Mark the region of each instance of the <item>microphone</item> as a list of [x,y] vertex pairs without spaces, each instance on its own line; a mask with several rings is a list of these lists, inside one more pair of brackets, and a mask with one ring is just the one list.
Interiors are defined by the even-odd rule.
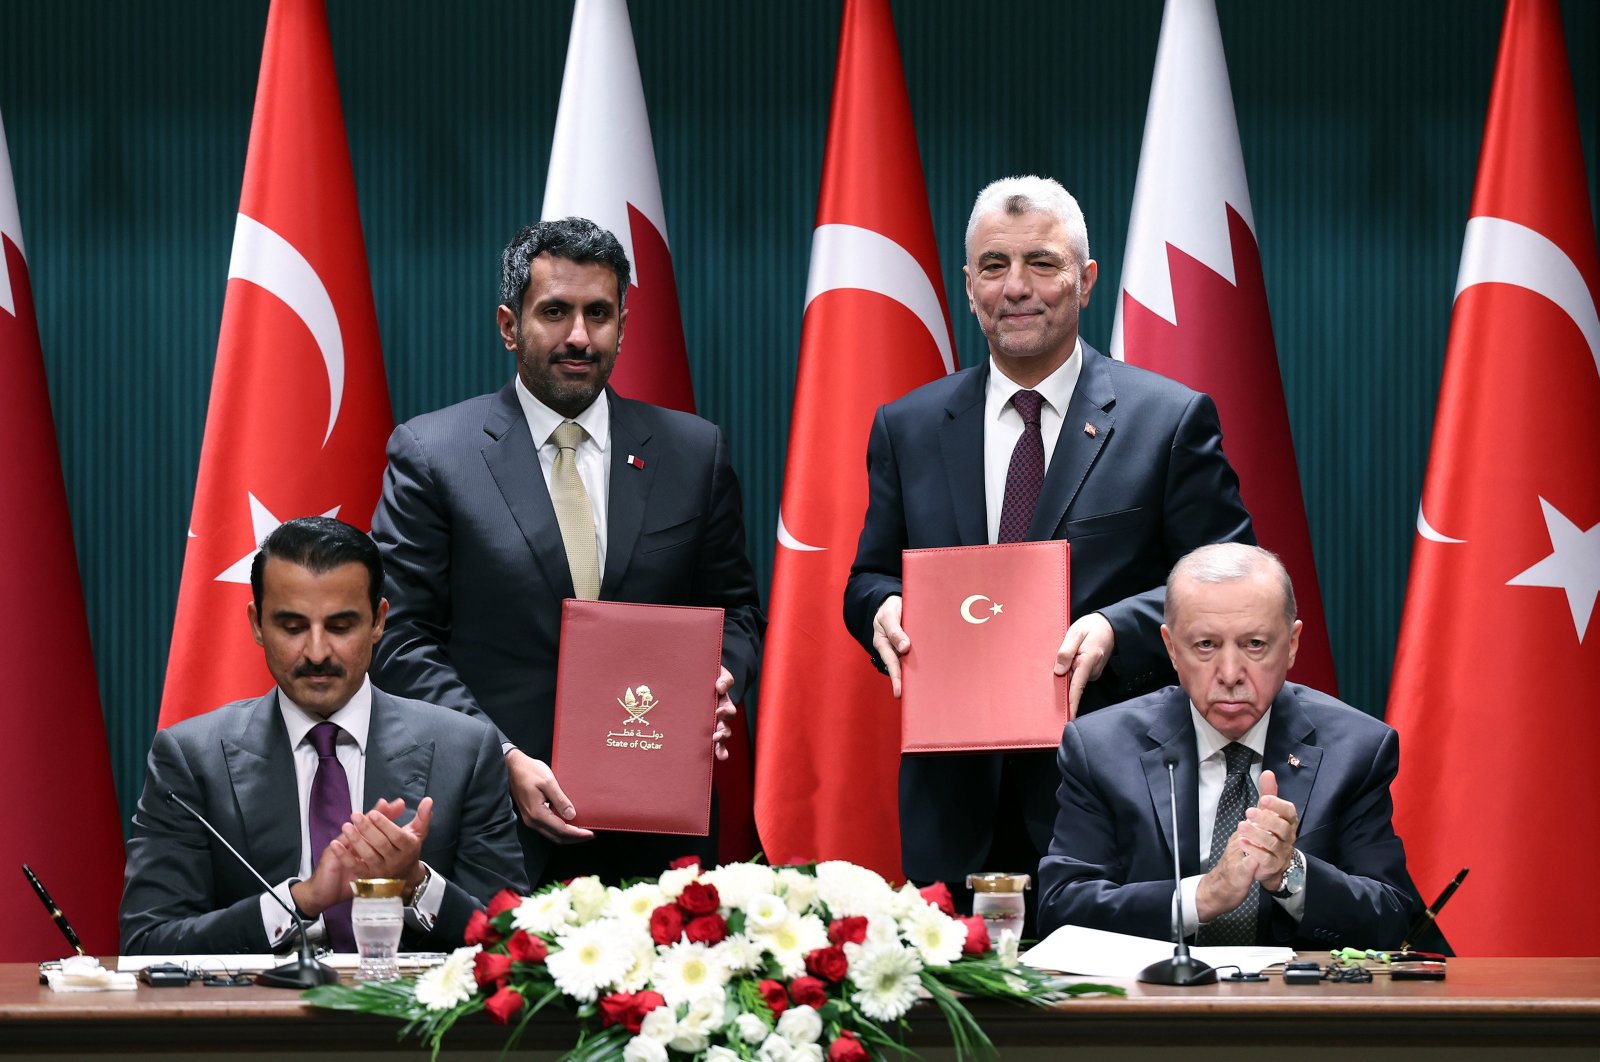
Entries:
[[259,986],[304,989],[339,982],[339,973],[332,968],[316,961],[311,948],[305,921],[293,907],[285,903],[263,876],[231,845],[202,814],[170,789],[165,792],[166,798],[189,813],[261,884],[263,888],[293,919],[299,930],[299,955],[297,959],[256,976],[254,983]]
[[1218,975],[1211,966],[1192,956],[1183,934],[1183,916],[1175,773],[1177,756],[1169,753],[1164,762],[1169,774],[1169,791],[1172,820],[1172,849],[1174,866],[1175,910],[1173,929],[1175,948],[1173,957],[1146,966],[1138,975],[1138,980],[1143,983],[1177,986],[1212,984],[1218,980]]

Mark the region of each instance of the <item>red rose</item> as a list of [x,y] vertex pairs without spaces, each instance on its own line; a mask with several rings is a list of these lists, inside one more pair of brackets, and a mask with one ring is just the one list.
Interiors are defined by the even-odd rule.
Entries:
[[512,960],[509,955],[489,952],[479,952],[474,959],[474,973],[479,986],[486,987],[492,984],[503,985],[509,977]]
[[502,939],[501,934],[492,927],[489,916],[482,911],[474,911],[470,917],[464,932],[464,943],[469,946],[476,945],[490,946],[497,943]]
[[548,955],[548,948],[543,939],[521,930],[516,930],[507,941],[508,956],[515,963],[543,963]]
[[665,1005],[665,999],[660,993],[650,990],[645,990],[634,994],[632,1006],[632,1020],[629,1026],[631,1032],[638,1034],[643,1018],[652,1011],[657,1008]]
[[682,913],[675,904],[666,904],[655,908],[650,917],[650,929],[653,942],[659,945],[669,945],[679,942],[684,930],[684,921]]
[[833,921],[828,928],[828,938],[831,944],[841,946],[847,943],[860,944],[864,942],[868,926],[868,920],[862,916],[853,916]]
[[700,857],[696,855],[687,855],[672,861],[669,865],[669,869],[678,870],[693,867],[699,867],[701,863]]
[[758,982],[758,992],[771,1010],[775,1018],[780,1017],[790,1004],[784,986],[778,981],[767,979]]
[[678,905],[686,914],[696,917],[715,914],[719,908],[720,900],[716,886],[696,881],[685,886],[677,901]]
[[633,993],[616,993],[599,998],[597,1005],[603,1020],[603,1028],[619,1024],[626,1024],[632,1014]]
[[495,1023],[504,1025],[523,1008],[525,1001],[522,995],[514,989],[507,987],[502,987],[486,1001],[484,1008]]
[[501,889],[490,901],[487,911],[487,917],[493,919],[506,912],[515,908],[521,904],[523,898],[509,889]]
[[795,1004],[820,1009],[827,1001],[826,990],[823,982],[814,977],[802,976],[790,982],[789,993]]
[[850,1030],[841,1030],[838,1038],[830,1045],[827,1056],[829,1062],[870,1062],[870,1054]]
[[843,979],[848,971],[848,961],[841,947],[832,946],[827,948],[815,949],[805,956],[805,968],[815,976],[831,982],[837,982]]
[[685,934],[690,942],[708,945],[714,945],[724,940],[727,934],[727,923],[720,915],[712,914],[695,918],[688,922],[685,928]]
[[919,890],[920,895],[928,902],[934,905],[947,916],[955,917],[955,912],[951,895],[947,886],[942,882],[936,882],[931,885]]
[[991,941],[985,921],[980,916],[966,916],[958,918],[966,927],[967,935],[963,950],[963,955],[976,956],[982,955],[990,950]]

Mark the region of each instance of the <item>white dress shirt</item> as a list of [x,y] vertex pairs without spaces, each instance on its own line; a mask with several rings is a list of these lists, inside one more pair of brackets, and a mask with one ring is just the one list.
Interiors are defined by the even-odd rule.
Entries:
[[572,419],[585,430],[586,435],[577,448],[576,457],[577,470],[592,508],[597,539],[597,558],[602,577],[605,569],[607,537],[607,506],[609,486],[609,405],[604,392],[575,418],[565,418],[543,403],[529,391],[518,376],[515,381],[515,389],[537,451],[546,487],[549,491],[553,467],[559,449],[550,438],[555,429],[567,419]]
[[[1218,732],[1191,703],[1191,715],[1195,730],[1198,761],[1199,854],[1202,866],[1209,857],[1217,810],[1227,775],[1225,749],[1231,740]],[[1252,751],[1251,778],[1258,791],[1271,712],[1270,707],[1238,741]],[[1199,925],[1196,904],[1197,887],[1202,875],[1195,875],[1181,879],[1185,936],[1193,936]],[[1286,899],[1267,896],[1282,907],[1297,923],[1304,915],[1305,889]]]
[[[319,764],[319,756],[308,735],[313,727],[324,720],[293,702],[280,688],[277,697],[294,759],[300,827],[300,865],[297,876],[276,885],[272,891],[293,908],[294,902],[289,887],[310,877],[317,853],[312,853],[309,831],[309,809],[311,789]],[[349,701],[326,719],[339,727],[335,748],[336,757],[346,773],[352,812],[367,810],[360,805],[364,791],[365,756],[371,719],[372,689],[369,679],[365,679]],[[443,879],[434,872],[406,911],[407,922],[422,932],[428,931],[439,912],[445,890]],[[286,911],[267,894],[261,895],[260,903],[265,931],[274,949],[293,935],[294,923]],[[312,940],[319,943],[326,940],[325,924],[320,916],[307,927]]]
[[[1007,378],[991,357],[984,412],[984,472],[988,543],[997,543],[1011,456],[1024,429],[1023,417],[1011,404],[1012,395],[1025,388]],[[1079,377],[1083,361],[1081,340],[1075,342],[1073,352],[1063,364],[1032,389],[1042,396],[1040,428],[1047,471],[1063,425],[1063,417]]]

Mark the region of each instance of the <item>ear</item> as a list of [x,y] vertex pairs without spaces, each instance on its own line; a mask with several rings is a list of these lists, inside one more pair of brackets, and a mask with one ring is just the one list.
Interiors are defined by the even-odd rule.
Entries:
[[1163,623],[1160,628],[1161,637],[1169,657],[1175,669],[1177,666],[1177,661],[1174,643],[1169,627]]
[[975,301],[973,295],[973,283],[974,279],[972,269],[970,265],[963,265],[964,284],[969,303],[969,310],[976,315],[976,310]]
[[501,335],[504,347],[509,351],[516,352],[519,329],[518,315],[508,306],[503,304],[496,309],[496,320],[498,329]]
[[257,608],[254,602],[250,600],[247,604],[247,614],[251,627],[254,640],[257,645],[264,647],[264,639]]
[[1301,620],[1296,620],[1291,629],[1291,636],[1289,641],[1288,662],[1286,670],[1292,668],[1295,660],[1303,624]]
[[1098,267],[1097,262],[1091,259],[1086,263],[1081,271],[1079,296],[1080,308],[1089,306],[1092,289],[1096,282],[1098,274]]
[[375,618],[371,640],[372,644],[376,645],[383,633],[387,614],[389,607],[389,603],[386,598],[380,598]]

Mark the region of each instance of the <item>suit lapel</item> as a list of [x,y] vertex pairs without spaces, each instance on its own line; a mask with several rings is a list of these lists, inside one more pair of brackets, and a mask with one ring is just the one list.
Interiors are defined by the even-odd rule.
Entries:
[[1163,703],[1161,717],[1150,727],[1147,736],[1152,746],[1141,757],[1154,814],[1160,829],[1162,846],[1170,861],[1173,830],[1171,807],[1171,786],[1166,760],[1176,758],[1177,805],[1180,824],[1178,835],[1181,848],[1179,857],[1182,873],[1187,876],[1201,872],[1198,848],[1198,766],[1194,731],[1188,720],[1187,698],[1181,690],[1174,690]]
[[[1116,399],[1103,356],[1084,342],[1082,368],[1068,405],[1027,537],[1031,540],[1048,540],[1058,537],[1064,517],[1112,432],[1115,420],[1110,411]],[[1094,427],[1094,435],[1087,434],[1085,425]]]
[[298,873],[300,862],[301,834],[299,816],[282,813],[285,793],[298,803],[298,790],[292,752],[274,691],[256,700],[240,733],[222,740],[222,750],[240,820],[239,846],[249,862],[273,881]]
[[489,471],[520,530],[537,565],[558,599],[574,596],[573,584],[559,528],[526,419],[517,400],[513,383],[508,383],[495,397],[483,429],[492,438],[482,451]]
[[398,707],[390,696],[374,687],[365,766],[363,807],[370,808],[380,799],[405,799],[408,813],[399,821],[409,821],[421,799],[427,795],[434,745],[431,740],[419,740],[403,718]]
[[1307,821],[1309,801],[1324,750],[1311,743],[1315,737],[1315,726],[1300,707],[1296,697],[1286,685],[1274,700],[1262,768],[1272,770],[1277,781],[1279,797],[1294,805],[1303,828]]
[[943,465],[946,471],[960,545],[982,545],[988,542],[984,472],[984,402],[990,367],[986,358],[982,367],[968,376],[952,396],[946,407],[946,417],[940,428],[939,437]]
[[[635,403],[615,396],[608,388],[606,393],[610,403],[610,479],[606,514],[607,528],[606,562],[600,593],[601,599],[612,599],[616,596],[640,536],[647,500],[663,457],[652,444],[652,433],[637,412]],[[638,459],[642,466],[630,463],[629,457]]]

